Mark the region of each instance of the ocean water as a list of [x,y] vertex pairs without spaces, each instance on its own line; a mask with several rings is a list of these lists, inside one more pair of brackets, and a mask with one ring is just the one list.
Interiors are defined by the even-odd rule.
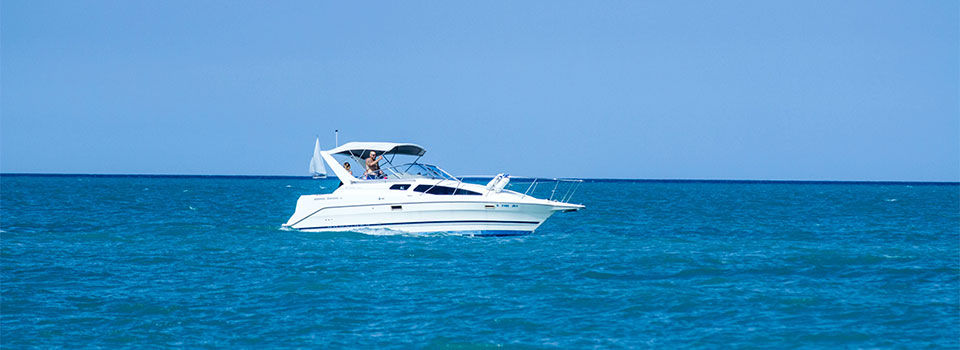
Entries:
[[534,234],[517,237],[467,237],[451,235],[404,235],[391,232],[304,233],[280,229],[301,194],[332,190],[336,180],[242,178],[45,177],[0,176],[0,342],[3,348],[44,347],[180,347],[489,348],[676,348],[815,348],[960,347],[960,189],[957,185],[607,182],[583,184],[573,199],[588,206],[583,212],[556,214]]

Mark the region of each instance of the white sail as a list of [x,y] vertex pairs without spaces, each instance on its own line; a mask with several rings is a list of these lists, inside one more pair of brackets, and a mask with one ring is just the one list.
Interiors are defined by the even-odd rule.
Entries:
[[313,155],[310,162],[310,172],[314,178],[326,177],[326,171],[322,158],[321,160],[320,152],[319,139],[317,138]]

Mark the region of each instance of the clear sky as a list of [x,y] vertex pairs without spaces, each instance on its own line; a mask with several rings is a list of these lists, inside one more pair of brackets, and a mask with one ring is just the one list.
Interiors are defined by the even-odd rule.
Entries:
[[425,159],[460,175],[506,172],[514,175],[669,179],[960,180],[960,79],[958,1],[484,1],[384,2],[250,1],[3,1],[0,10],[0,109],[0,172],[306,175],[315,135],[320,135],[323,147],[333,147],[333,129],[341,129],[341,141],[413,141],[428,148]]

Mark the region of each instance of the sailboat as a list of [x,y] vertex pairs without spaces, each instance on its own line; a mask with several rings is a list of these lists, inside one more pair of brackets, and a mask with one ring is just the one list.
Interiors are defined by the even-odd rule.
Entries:
[[319,138],[317,138],[313,155],[311,159],[309,169],[314,179],[321,179],[326,178],[326,169],[323,161],[320,154],[321,151],[319,143]]

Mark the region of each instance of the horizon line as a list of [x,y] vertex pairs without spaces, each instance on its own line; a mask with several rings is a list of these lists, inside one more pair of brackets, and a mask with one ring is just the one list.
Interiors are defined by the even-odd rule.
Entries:
[[[794,180],[772,179],[659,179],[625,178],[608,178],[540,177],[515,176],[511,178],[523,181],[563,179],[578,179],[588,182],[654,182],[667,183],[671,182],[680,183],[768,183],[799,184],[907,184],[932,185],[960,185],[960,181],[926,181],[904,180]],[[38,177],[136,177],[159,178],[229,178],[270,179],[312,179],[311,175],[234,175],[212,174],[134,174],[112,173],[108,174],[98,173],[36,173],[0,172],[0,176],[29,177],[33,176]],[[460,180],[469,179],[488,179],[494,176],[469,175],[471,176],[460,176]],[[329,176],[330,179],[335,179],[335,176]]]

